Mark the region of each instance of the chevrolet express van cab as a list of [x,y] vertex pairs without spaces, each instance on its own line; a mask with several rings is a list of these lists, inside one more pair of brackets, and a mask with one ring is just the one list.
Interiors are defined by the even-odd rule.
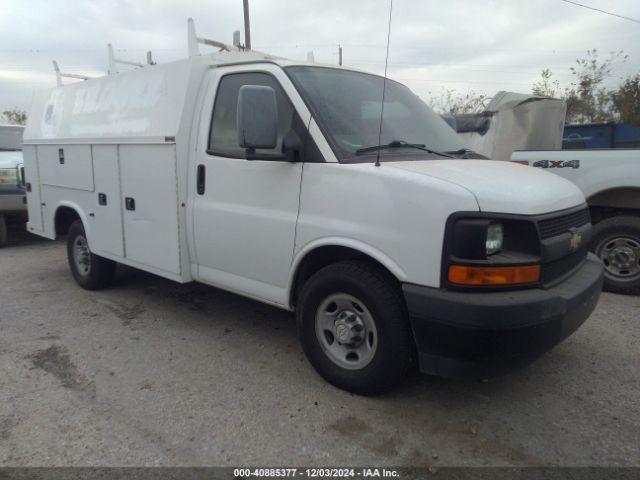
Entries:
[[230,50],[57,87],[36,97],[23,140],[31,232],[53,239],[66,234],[69,266],[78,285],[89,290],[109,286],[117,263],[132,266],[178,282],[202,282],[295,312],[302,346],[313,366],[326,380],[344,389],[368,395],[389,388],[415,365],[433,375],[483,378],[527,365],[576,330],[594,310],[602,284],[602,264],[586,250],[592,226],[583,194],[571,182],[547,173],[504,162],[460,159],[469,155],[453,130],[408,88],[388,79],[380,141],[382,77],[349,69],[297,63],[256,53]]

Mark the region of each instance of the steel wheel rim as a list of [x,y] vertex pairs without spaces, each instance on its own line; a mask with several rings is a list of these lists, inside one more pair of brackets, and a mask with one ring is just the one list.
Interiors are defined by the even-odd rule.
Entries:
[[618,281],[633,281],[640,277],[640,239],[624,236],[614,236],[608,238],[600,243],[596,250],[597,255],[604,263],[606,275]]
[[80,275],[85,276],[89,274],[91,266],[91,261],[90,252],[85,236],[78,235],[73,242],[73,258],[76,269]]
[[373,317],[363,302],[355,297],[345,293],[334,293],[325,298],[320,304],[316,312],[315,325],[316,336],[326,356],[335,364],[345,369],[356,370],[366,367],[374,357],[378,344],[378,336],[376,326]]

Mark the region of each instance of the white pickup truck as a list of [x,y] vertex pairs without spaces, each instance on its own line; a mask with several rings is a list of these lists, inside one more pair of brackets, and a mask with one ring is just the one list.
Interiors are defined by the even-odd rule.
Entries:
[[511,161],[547,170],[570,180],[580,188],[586,197],[594,227],[590,248],[603,262],[605,267],[605,277],[604,286],[606,290],[619,293],[636,294],[640,293],[640,149],[595,149],[593,150],[561,150],[517,151],[512,154]]
[[66,235],[69,266],[78,285],[90,290],[110,285],[117,262],[136,267],[178,282],[199,281],[295,312],[302,345],[314,368],[333,385],[366,395],[389,388],[414,366],[436,375],[483,378],[527,365],[576,330],[594,310],[602,285],[602,263],[585,249],[592,229],[584,196],[573,183],[544,172],[504,162],[463,160],[464,146],[453,130],[406,86],[387,80],[381,142],[379,138],[383,77],[347,69],[299,63],[229,48],[225,51],[58,87],[36,96],[23,140],[31,232],[51,239]]

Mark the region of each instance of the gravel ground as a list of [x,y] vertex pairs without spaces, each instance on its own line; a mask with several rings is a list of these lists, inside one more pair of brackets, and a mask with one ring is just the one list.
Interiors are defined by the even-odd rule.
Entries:
[[576,334],[524,371],[484,383],[454,381],[416,375],[389,394],[375,398],[362,398],[333,388],[318,377],[305,358],[297,341],[293,314],[198,284],[181,285],[132,269],[120,268],[116,286],[105,291],[87,292],[75,285],[67,268],[64,244],[28,237],[0,251],[0,466],[102,465],[401,465],[440,466],[640,465],[640,298],[603,294],[596,312]]

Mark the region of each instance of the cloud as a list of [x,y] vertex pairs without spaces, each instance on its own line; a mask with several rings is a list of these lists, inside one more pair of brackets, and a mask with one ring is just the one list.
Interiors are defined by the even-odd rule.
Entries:
[[[597,48],[602,52],[623,49],[631,58],[614,73],[618,76],[640,71],[640,30],[637,24],[576,7],[556,0],[521,1],[505,0],[395,0],[394,6],[389,61],[389,76],[408,85],[423,97],[444,87],[464,92],[470,90],[491,95],[498,90],[528,91],[543,68],[550,67],[563,83],[570,82],[569,66],[588,49]],[[27,109],[34,89],[53,86],[55,81],[51,60],[56,58],[63,70],[88,75],[104,74],[107,68],[107,43],[113,43],[119,57],[143,62],[146,50],[151,49],[157,62],[166,62],[186,56],[186,18],[195,17],[198,34],[230,42],[234,30],[242,30],[242,2],[238,0],[152,0],[148,1],[118,0],[73,1],[69,0],[3,0],[3,14],[0,18],[0,108],[17,106]],[[251,0],[252,40],[253,48],[302,61],[312,49],[317,62],[337,63],[338,44],[342,44],[345,65],[380,73],[384,70],[389,0],[311,0],[299,1]],[[636,0],[589,0],[589,5],[640,18],[640,3]]]

